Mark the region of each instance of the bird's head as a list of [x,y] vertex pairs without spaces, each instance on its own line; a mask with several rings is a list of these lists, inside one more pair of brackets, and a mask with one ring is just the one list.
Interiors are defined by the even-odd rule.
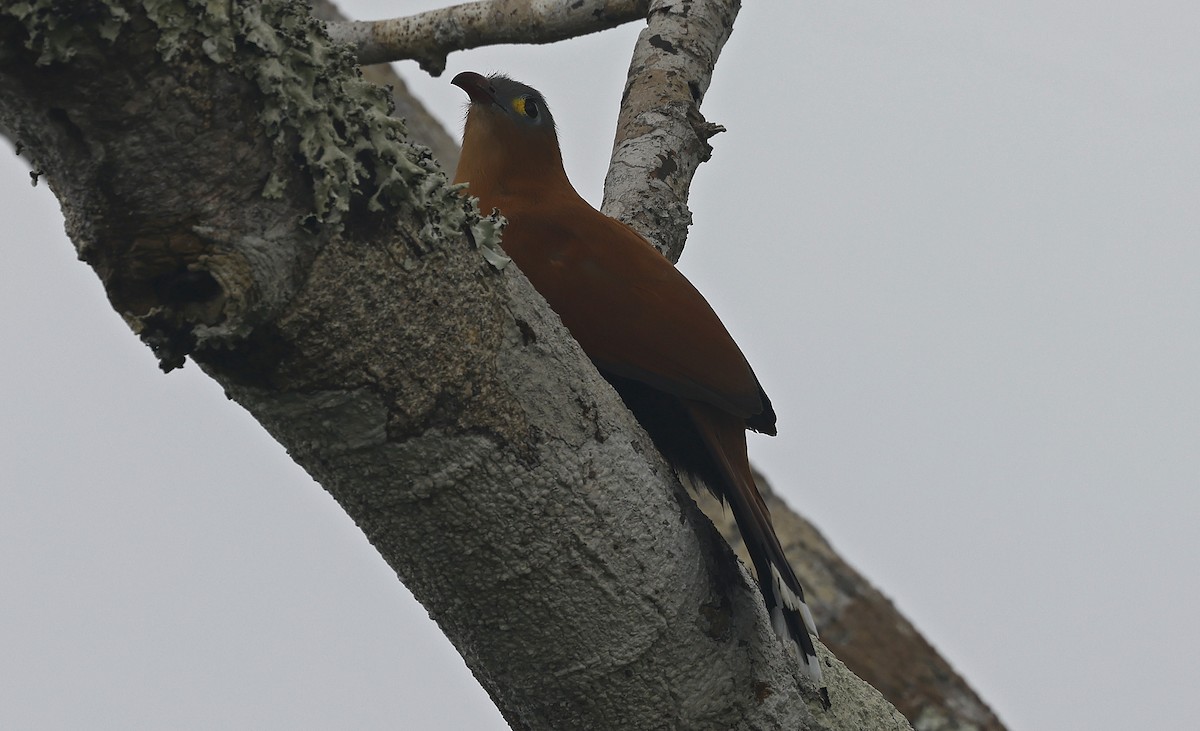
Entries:
[[462,72],[455,76],[451,83],[463,89],[469,96],[471,104],[468,114],[468,124],[473,120],[481,124],[494,125],[511,134],[535,135],[544,138],[556,139],[553,118],[541,94],[535,89],[501,74],[494,74],[486,77],[474,72]]
[[510,189],[531,183],[565,180],[553,117],[541,94],[531,87],[500,74],[484,76],[474,72],[461,72],[450,82],[463,89],[470,98],[463,138],[463,147],[454,182],[469,182],[471,194],[483,197],[491,188]]

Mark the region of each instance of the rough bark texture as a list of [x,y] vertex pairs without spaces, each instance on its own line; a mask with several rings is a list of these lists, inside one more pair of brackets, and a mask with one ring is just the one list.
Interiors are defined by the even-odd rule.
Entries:
[[772,634],[746,572],[680,487],[622,405],[518,271],[495,268],[485,254],[495,243],[495,224],[468,211],[423,150],[408,146],[382,91],[360,82],[348,56],[330,45],[300,2],[59,2],[0,6],[0,131],[20,144],[61,200],[69,236],[103,282],[113,306],[171,369],[192,358],[268,429],[347,511],[447,634],[513,728],[901,729],[909,725],[878,693],[828,658],[833,713],[823,713]]

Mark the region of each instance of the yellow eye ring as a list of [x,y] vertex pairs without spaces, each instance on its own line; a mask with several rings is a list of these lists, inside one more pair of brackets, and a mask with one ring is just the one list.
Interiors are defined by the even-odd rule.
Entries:
[[538,102],[533,98],[529,96],[523,96],[512,99],[511,106],[518,115],[532,119],[536,119],[539,115],[539,111]]

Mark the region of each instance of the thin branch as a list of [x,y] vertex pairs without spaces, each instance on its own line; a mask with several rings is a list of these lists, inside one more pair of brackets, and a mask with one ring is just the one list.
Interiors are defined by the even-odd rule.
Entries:
[[532,2],[528,0],[485,0],[435,10],[407,17],[375,21],[331,22],[326,29],[333,40],[353,46],[362,65],[410,59],[416,60],[424,70],[435,77],[445,70],[447,55],[453,51],[506,43],[539,44],[555,42],[604,30],[646,17],[649,0],[577,0],[573,2]]
[[657,245],[673,261],[679,258],[692,217],[686,203],[690,184],[699,165],[710,158],[712,149],[707,140],[724,129],[705,120],[699,110],[719,54],[730,35],[740,4],[739,0],[708,0],[680,5],[669,0],[656,0],[651,4],[647,26],[639,37],[632,57],[605,188],[604,213],[627,222]]

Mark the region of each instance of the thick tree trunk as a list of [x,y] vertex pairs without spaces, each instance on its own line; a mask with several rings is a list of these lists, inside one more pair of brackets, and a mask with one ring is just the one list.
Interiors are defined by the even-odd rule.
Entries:
[[514,728],[907,728],[905,720],[872,689],[828,657],[833,713],[823,713],[776,641],[744,570],[679,485],[618,400],[518,271],[494,267],[495,227],[465,208],[431,160],[407,145],[381,91],[360,81],[346,53],[329,45],[302,3],[80,3],[13,4],[0,9],[0,131],[20,144],[58,196],[78,254],[98,272],[114,307],[169,369],[191,357],[264,425],[339,502],[438,622]]

